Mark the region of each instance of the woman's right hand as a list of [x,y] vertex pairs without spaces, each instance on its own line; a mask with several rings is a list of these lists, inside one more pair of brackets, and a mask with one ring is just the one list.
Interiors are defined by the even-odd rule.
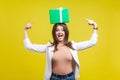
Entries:
[[31,29],[32,25],[32,23],[28,23],[25,27],[24,30],[26,30]]
[[29,23],[24,27],[24,39],[28,38],[28,35],[26,30],[31,29],[32,25],[33,24]]

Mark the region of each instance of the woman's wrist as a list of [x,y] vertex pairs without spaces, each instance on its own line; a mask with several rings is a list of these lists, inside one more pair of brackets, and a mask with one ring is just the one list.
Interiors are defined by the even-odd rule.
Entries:
[[98,27],[93,27],[94,30],[98,30]]
[[98,30],[98,27],[96,23],[95,23],[93,28],[94,30]]

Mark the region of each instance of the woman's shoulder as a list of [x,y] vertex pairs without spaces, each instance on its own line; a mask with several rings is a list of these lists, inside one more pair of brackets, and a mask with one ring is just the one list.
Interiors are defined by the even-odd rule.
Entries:
[[75,41],[73,40],[69,41],[72,43],[70,44],[75,44]]
[[51,42],[47,42],[46,46],[47,45],[48,46],[52,46],[52,43]]
[[75,43],[77,43],[73,40],[70,41],[72,47],[75,48]]

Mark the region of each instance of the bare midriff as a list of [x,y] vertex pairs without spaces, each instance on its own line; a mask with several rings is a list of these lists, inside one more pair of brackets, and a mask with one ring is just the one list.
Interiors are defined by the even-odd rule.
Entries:
[[52,64],[52,72],[58,74],[66,74],[72,72],[75,65],[75,62],[69,50],[66,46],[60,48],[55,52],[53,53]]

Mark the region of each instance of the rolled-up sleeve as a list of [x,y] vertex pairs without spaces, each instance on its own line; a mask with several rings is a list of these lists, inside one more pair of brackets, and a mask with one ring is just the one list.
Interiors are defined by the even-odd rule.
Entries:
[[76,50],[82,50],[93,46],[97,43],[98,37],[97,33],[93,33],[90,39],[90,40],[85,41],[81,42],[74,42],[74,46]]
[[28,39],[30,38],[26,38],[25,40],[24,38],[24,45],[26,49],[31,50],[37,52],[46,52],[46,49],[50,43],[46,44],[32,44],[30,40]]

